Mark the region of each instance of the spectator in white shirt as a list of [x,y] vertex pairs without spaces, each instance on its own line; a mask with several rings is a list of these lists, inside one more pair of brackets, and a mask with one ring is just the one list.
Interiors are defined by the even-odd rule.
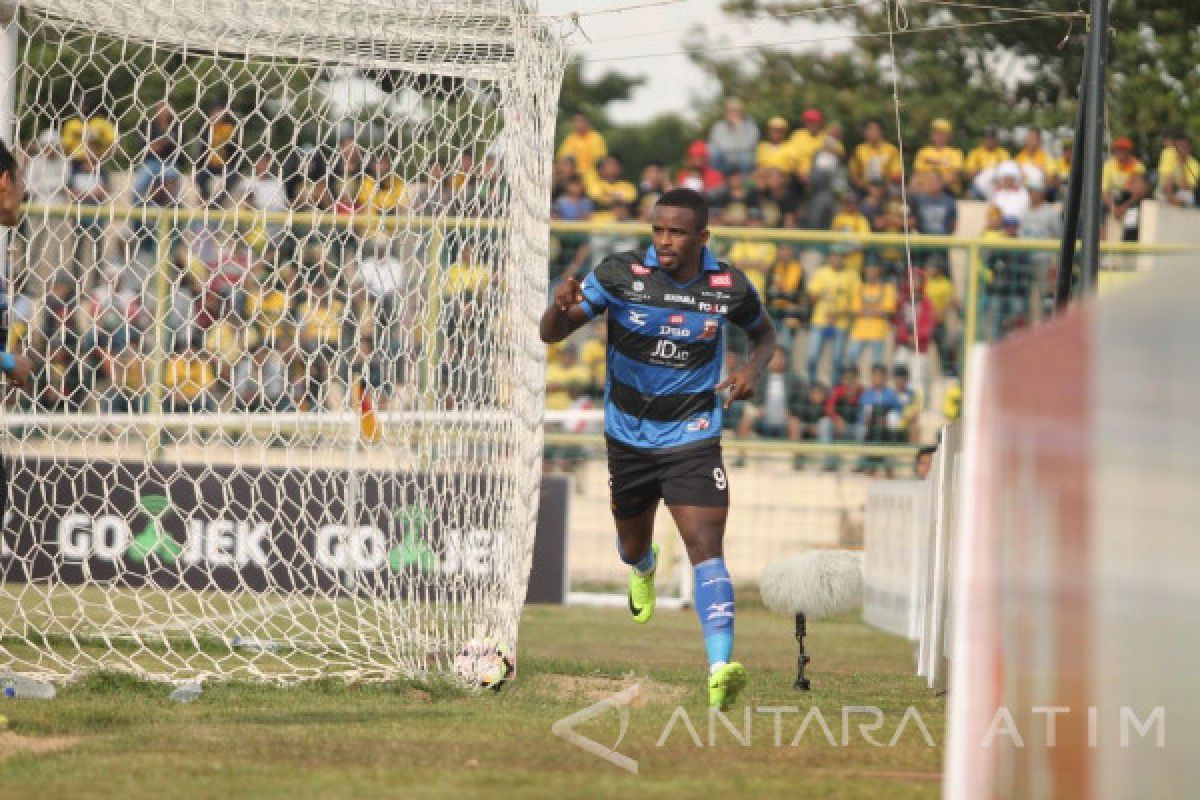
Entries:
[[289,205],[284,181],[273,171],[274,164],[271,154],[265,152],[255,161],[253,177],[246,184],[246,191],[254,207],[260,211],[279,212],[288,210]]
[[[70,176],[70,165],[59,147],[59,133],[53,129],[46,129],[39,134],[25,166],[24,177],[29,203],[38,206],[54,207],[68,204],[67,187]],[[55,269],[65,261],[62,248],[67,228],[64,217],[32,212],[25,217],[28,227],[27,268],[37,277],[32,288],[39,293]]]
[[376,341],[382,346],[388,346],[392,349],[400,349],[403,343],[399,339],[403,331],[406,312],[406,265],[393,253],[390,240],[379,236],[368,245],[358,265],[358,277],[366,293],[365,300],[372,318]]
[[999,209],[1005,218],[1021,219],[1029,208],[1030,204],[1029,194],[1024,185],[1024,174],[1020,166],[1015,161],[1007,160],[994,167],[981,171],[975,180],[975,187],[981,196]]
[[713,125],[708,141],[711,167],[727,175],[734,170],[748,174],[754,171],[756,149],[759,139],[759,130],[755,122],[745,114],[742,102],[739,98],[730,98],[725,101],[724,116]]

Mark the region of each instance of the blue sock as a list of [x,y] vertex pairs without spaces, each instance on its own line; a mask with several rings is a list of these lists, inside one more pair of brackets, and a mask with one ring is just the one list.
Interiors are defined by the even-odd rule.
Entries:
[[700,620],[710,667],[716,664],[729,662],[732,656],[734,637],[734,594],[732,584],[723,558],[713,558],[694,566],[694,597],[695,607]]
[[617,545],[617,549],[619,556],[623,562],[631,566],[640,573],[644,575],[649,573],[655,569],[656,564],[653,546],[648,547],[644,556],[638,561],[631,561],[623,552],[618,538]]

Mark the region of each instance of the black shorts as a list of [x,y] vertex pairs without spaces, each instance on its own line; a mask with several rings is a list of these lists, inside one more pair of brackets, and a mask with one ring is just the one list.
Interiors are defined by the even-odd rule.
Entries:
[[607,449],[610,478],[611,507],[615,518],[626,519],[639,515],[662,499],[670,506],[729,507],[728,477],[723,463],[720,438],[666,451],[643,451],[635,449],[608,438]]

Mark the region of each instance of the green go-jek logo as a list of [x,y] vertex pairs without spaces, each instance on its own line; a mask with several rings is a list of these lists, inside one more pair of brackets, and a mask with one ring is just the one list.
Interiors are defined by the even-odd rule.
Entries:
[[139,500],[139,505],[149,519],[143,530],[132,538],[125,554],[132,561],[141,564],[151,557],[155,557],[162,564],[175,564],[184,547],[164,530],[164,523],[172,511],[169,499],[162,495],[144,495]]
[[407,505],[392,510],[393,518],[401,530],[401,542],[391,547],[388,553],[388,563],[391,570],[398,573],[412,567],[422,572],[434,571],[438,566],[438,557],[422,537],[422,533],[434,515],[426,508],[416,505]]

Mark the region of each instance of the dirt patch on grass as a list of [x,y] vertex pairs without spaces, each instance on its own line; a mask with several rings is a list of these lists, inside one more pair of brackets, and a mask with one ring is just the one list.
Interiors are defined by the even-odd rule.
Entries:
[[577,676],[557,674],[539,674],[533,681],[538,688],[547,691],[558,700],[565,701],[582,699],[594,703],[637,684],[639,688],[637,695],[630,704],[633,708],[652,704],[676,703],[687,693],[685,688],[656,681],[647,677],[629,676],[621,679],[590,676]]
[[69,748],[75,745],[81,740],[77,737],[38,737],[24,736],[10,731],[0,732],[0,761],[23,754],[44,754],[58,752]]

